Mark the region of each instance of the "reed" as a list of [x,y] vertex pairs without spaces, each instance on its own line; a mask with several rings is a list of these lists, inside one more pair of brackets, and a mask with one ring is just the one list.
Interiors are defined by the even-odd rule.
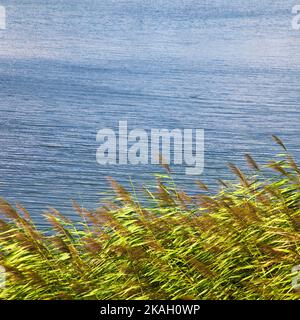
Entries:
[[[0,290],[0,299],[299,299],[299,293],[291,284],[296,275],[291,272],[293,267],[300,264],[300,171],[295,161],[279,138],[273,137],[283,150],[283,154],[266,165],[259,164],[249,155],[245,155],[250,170],[247,174],[233,164],[228,165],[237,178],[235,182],[220,181],[221,187],[219,193],[211,194],[210,189],[202,182],[198,180],[199,191],[197,195],[191,196],[169,184],[158,181],[156,193],[146,190],[151,206],[142,206],[132,194],[111,178],[110,183],[116,194],[114,199],[93,211],[85,209],[74,203],[74,211],[81,217],[79,222],[73,222],[53,208],[44,215],[51,227],[51,232],[46,232],[36,227],[27,210],[18,204],[15,208],[3,199],[0,200],[0,211],[3,218],[0,222],[0,263],[6,270],[6,287]],[[172,179],[169,167],[167,175]],[[266,169],[274,171],[266,175]]]

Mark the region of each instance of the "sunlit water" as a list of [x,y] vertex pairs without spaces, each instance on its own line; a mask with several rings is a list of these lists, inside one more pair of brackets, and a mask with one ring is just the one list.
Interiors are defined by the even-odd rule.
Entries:
[[[68,215],[72,214],[70,199],[74,199],[84,206],[94,208],[107,187],[106,177],[111,176],[126,184],[129,176],[138,184],[153,185],[153,173],[162,171],[156,166],[101,166],[96,163],[96,132],[105,127],[117,128],[119,120],[127,120],[130,128],[205,128],[205,169],[201,179],[213,185],[216,178],[228,178],[226,163],[230,161],[243,166],[243,153],[251,153],[260,162],[280,151],[269,138],[273,134],[279,135],[299,161],[300,105],[300,32],[291,28],[291,9],[296,1],[265,1],[222,0],[198,1],[160,0],[103,0],[99,1],[85,0],[55,0],[49,1],[35,0],[9,1],[1,0],[0,5],[5,5],[7,10],[7,29],[0,32],[0,194],[14,203],[18,201],[30,209],[39,223],[42,211],[53,205]],[[192,181],[196,178],[185,176],[183,167],[175,167],[178,184],[193,190]]]

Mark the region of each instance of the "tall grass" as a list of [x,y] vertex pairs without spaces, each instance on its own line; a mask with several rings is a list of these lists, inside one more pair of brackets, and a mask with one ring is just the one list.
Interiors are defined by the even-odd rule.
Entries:
[[[0,299],[299,299],[299,294],[292,286],[292,280],[296,275],[292,273],[292,268],[300,263],[300,170],[280,140],[274,137],[283,149],[283,154],[261,168],[250,155],[245,155],[252,174],[246,174],[231,163],[230,168],[239,180],[234,183],[220,181],[222,188],[217,194],[211,194],[207,186],[198,180],[199,194],[191,196],[173,186],[171,176],[169,184],[158,179],[156,192],[146,191],[149,198],[149,207],[142,206],[135,196],[111,179],[111,184],[116,193],[116,198],[91,212],[74,203],[74,209],[81,217],[80,224],[70,221],[55,209],[50,209],[45,216],[53,228],[50,234],[37,229],[28,212],[20,205],[13,207],[4,200],[0,199],[0,210],[3,218],[0,222],[0,264],[6,269],[7,275],[6,287],[0,291]],[[266,167],[274,171],[272,175],[265,176]]]

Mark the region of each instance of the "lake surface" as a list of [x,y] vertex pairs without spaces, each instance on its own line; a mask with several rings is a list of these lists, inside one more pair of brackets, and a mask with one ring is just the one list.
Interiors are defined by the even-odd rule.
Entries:
[[[142,182],[148,186],[154,183],[153,173],[160,172],[159,166],[99,166],[96,161],[96,132],[103,128],[117,128],[119,120],[127,120],[130,128],[205,128],[205,169],[200,179],[215,186],[215,179],[229,177],[226,162],[233,162],[244,167],[243,153],[251,153],[259,161],[264,161],[279,151],[270,138],[273,133],[279,135],[300,161],[299,137],[300,131],[300,32],[291,28],[291,9],[296,1],[265,1],[213,0],[209,1],[149,0],[106,0],[96,1],[88,0],[16,1],[0,0],[7,10],[7,29],[0,32],[0,195],[13,202],[20,202],[32,212],[36,220],[41,223],[41,212],[53,205],[67,215],[72,215],[70,198],[89,208],[95,207],[107,187],[106,177],[110,176],[126,184],[129,176],[138,184]],[[175,167],[176,179],[181,186],[193,189],[192,182],[195,178],[184,175],[184,167]]]

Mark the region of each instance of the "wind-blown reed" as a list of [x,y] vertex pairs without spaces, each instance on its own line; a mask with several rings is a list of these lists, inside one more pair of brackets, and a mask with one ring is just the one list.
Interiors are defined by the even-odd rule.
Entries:
[[[150,206],[142,206],[133,194],[110,178],[111,185],[116,192],[116,198],[93,211],[85,209],[74,203],[74,209],[81,217],[81,223],[72,222],[55,209],[50,209],[45,216],[52,227],[50,233],[38,229],[25,209],[19,205],[14,208],[4,200],[0,199],[0,210],[3,218],[0,222],[0,263],[6,270],[6,287],[0,290],[0,299],[299,299],[299,294],[291,282],[297,275],[292,273],[292,268],[300,263],[300,169],[279,138],[273,137],[285,152],[276,159],[263,166],[258,165],[250,155],[245,155],[252,172],[247,175],[230,163],[230,168],[239,180],[234,183],[220,181],[222,188],[217,194],[211,194],[208,187],[198,180],[199,194],[192,196],[176,188],[168,172],[169,184],[165,176],[158,180],[156,193],[146,189]],[[272,169],[274,173],[265,175],[266,168]]]

